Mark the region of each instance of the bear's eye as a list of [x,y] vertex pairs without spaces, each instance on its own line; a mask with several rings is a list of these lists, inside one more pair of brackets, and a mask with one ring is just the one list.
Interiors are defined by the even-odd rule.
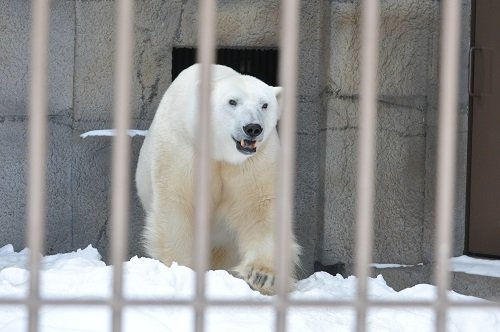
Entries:
[[268,108],[268,104],[266,103],[265,102],[262,106],[262,109],[267,109]]
[[237,104],[236,100],[232,99],[229,100],[229,105],[234,106],[238,105]]

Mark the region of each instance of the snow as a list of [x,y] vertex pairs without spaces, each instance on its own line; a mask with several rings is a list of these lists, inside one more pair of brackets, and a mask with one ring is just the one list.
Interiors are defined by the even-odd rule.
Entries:
[[[75,252],[42,257],[41,292],[43,298],[105,298],[110,296],[112,268],[103,262],[97,250],[90,246]],[[174,264],[168,267],[152,259],[135,257],[124,264],[125,294],[126,298],[189,299],[194,295],[194,273],[191,269]],[[111,314],[107,307],[93,306],[44,306],[41,310],[41,332],[84,331],[109,331]],[[127,307],[124,311],[124,326],[126,332],[139,331],[191,331],[193,324],[193,311],[187,307]],[[240,308],[236,307],[220,307],[207,309],[206,324],[208,331],[273,331],[274,311],[269,307]],[[289,331],[352,331],[355,315],[354,310],[347,308],[292,308],[288,314]],[[419,308],[402,308],[396,309],[377,308],[369,310],[368,325],[370,331],[432,331],[434,327],[434,313],[431,309]],[[306,279],[298,282],[297,289],[291,294],[291,298],[310,300],[319,299],[352,300],[356,292],[356,277],[333,276],[320,271]],[[10,244],[0,248],[0,298],[20,298],[27,294],[28,271],[24,268],[29,250],[15,252]],[[448,331],[500,331],[500,309],[464,308],[451,310],[448,320]],[[233,277],[225,271],[208,271],[207,276],[207,297],[214,299],[252,299],[256,301],[268,301],[272,299],[250,289],[244,281]],[[379,300],[433,300],[437,292],[434,286],[422,284],[397,292],[388,286],[381,276],[368,279],[370,297]],[[25,331],[27,311],[20,306],[0,306],[0,332]],[[449,292],[450,299],[464,301],[485,301],[480,299]]]
[[495,277],[500,277],[500,260],[484,259],[475,258],[463,255],[464,256],[454,257],[451,259],[452,271],[480,275]]
[[[104,129],[102,130],[94,130],[86,132],[80,135],[81,138],[85,138],[91,136],[115,136],[116,134],[116,130],[114,129]],[[129,129],[127,132],[130,137],[139,136],[146,136],[148,130]]]
[[371,267],[379,269],[392,268],[408,267],[423,266],[423,263],[419,263],[414,265],[403,264],[385,263],[374,263],[370,264]]

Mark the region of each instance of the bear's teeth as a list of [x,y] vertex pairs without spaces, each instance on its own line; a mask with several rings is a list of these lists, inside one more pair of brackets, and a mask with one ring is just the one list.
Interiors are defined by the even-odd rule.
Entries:
[[252,149],[256,149],[257,143],[256,141],[251,141],[243,139],[239,142],[241,146],[241,147],[246,148]]

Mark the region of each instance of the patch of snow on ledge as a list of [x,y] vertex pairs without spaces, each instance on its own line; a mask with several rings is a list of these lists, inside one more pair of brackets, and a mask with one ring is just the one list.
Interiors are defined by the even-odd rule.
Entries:
[[[116,130],[114,129],[104,129],[102,130],[94,130],[86,132],[80,135],[81,138],[85,138],[91,136],[115,136],[116,134]],[[128,134],[130,137],[139,136],[146,136],[148,130],[144,130],[130,129],[129,131],[128,129]]]
[[384,263],[373,263],[369,265],[371,266],[370,267],[376,268],[378,269],[393,268],[408,267],[423,266],[423,263],[419,263],[414,265],[398,264]]
[[500,278],[500,260],[487,259],[483,259],[475,258],[463,255],[464,256],[455,257],[451,258],[452,271],[457,272],[462,272],[470,274],[480,275],[487,276],[496,277]]

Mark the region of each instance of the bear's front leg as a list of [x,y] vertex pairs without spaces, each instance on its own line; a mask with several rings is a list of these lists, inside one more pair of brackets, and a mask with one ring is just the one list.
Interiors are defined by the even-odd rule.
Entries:
[[169,200],[165,200],[156,205],[153,211],[149,212],[146,219],[146,226],[143,234],[146,252],[152,257],[161,261],[169,267],[173,261],[183,265],[188,266],[192,266],[192,258],[193,232],[191,220],[193,213],[191,208],[177,202],[173,202]]
[[[236,273],[242,278],[254,289],[265,295],[271,295],[275,293],[275,279],[276,270],[275,266],[273,226],[270,222],[262,221],[250,225],[245,231],[239,232],[239,242],[242,259],[241,263],[235,269]],[[289,289],[292,290],[295,283],[295,268],[298,263],[299,249],[290,230],[291,246],[291,274],[289,282]]]
[[242,253],[243,259],[239,266],[235,269],[238,275],[246,281],[253,289],[257,290],[263,294],[269,295],[274,293],[275,273],[275,264],[274,260],[272,239],[270,239],[267,235],[265,239],[259,239],[258,244],[254,241],[257,239],[246,239],[247,241],[242,240],[241,237],[248,238],[248,233],[243,236],[240,236],[240,250]]

